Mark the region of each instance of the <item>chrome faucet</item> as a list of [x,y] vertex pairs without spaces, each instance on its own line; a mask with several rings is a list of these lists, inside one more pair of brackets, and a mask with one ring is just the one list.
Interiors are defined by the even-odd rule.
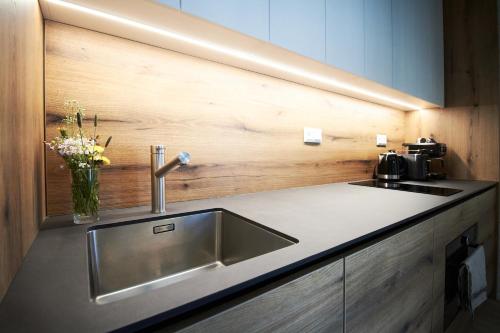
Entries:
[[167,173],[179,165],[187,165],[190,161],[190,154],[186,152],[179,153],[177,157],[165,164],[165,151],[166,149],[164,145],[151,145],[151,188],[152,210],[153,213],[165,213],[165,205],[166,201],[165,194],[165,180],[164,178]]

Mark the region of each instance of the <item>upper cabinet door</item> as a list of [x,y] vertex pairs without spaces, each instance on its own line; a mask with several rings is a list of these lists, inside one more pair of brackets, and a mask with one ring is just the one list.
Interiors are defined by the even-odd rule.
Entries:
[[270,41],[275,44],[316,60],[325,62],[325,0],[270,0]]
[[364,0],[326,0],[326,62],[333,66],[353,73],[361,76],[365,76],[365,44],[364,11]]
[[180,0],[155,0],[158,2],[172,7],[178,9],[180,9]]
[[441,0],[392,0],[393,31],[393,72],[394,88],[439,105],[444,105],[444,67],[443,44],[443,21]]
[[426,71],[426,83],[422,88],[425,99],[444,107],[444,59],[443,12],[442,1],[436,0],[426,0],[422,2],[425,7],[425,15],[423,18],[423,27],[427,42],[426,43],[425,54],[428,71]]
[[365,53],[365,76],[369,79],[390,87],[393,87],[393,54],[391,0],[364,0]]
[[182,0],[182,10],[191,14],[202,17],[208,20],[222,25],[229,28],[252,36],[267,41],[269,40],[269,0],[253,0],[249,1],[241,0]]

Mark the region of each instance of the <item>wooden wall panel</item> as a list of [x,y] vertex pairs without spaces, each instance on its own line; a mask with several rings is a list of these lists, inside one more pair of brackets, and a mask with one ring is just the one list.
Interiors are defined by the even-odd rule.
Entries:
[[[386,149],[375,147],[375,135],[380,132],[389,135],[390,147],[399,148],[403,140],[404,112],[258,74],[111,36],[53,22],[46,21],[46,138],[55,136],[63,111],[64,99],[76,99],[86,106],[89,115],[97,113],[102,120],[100,133],[113,136],[113,144],[108,151],[113,165],[102,172],[102,207],[126,207],[150,204],[149,145],[160,143],[167,145],[168,159],[183,149],[192,153],[192,164],[183,170],[173,172],[167,176],[167,197],[169,202],[358,179],[369,178],[378,153]],[[61,160],[52,154],[47,155],[47,195],[48,215],[70,213],[70,189],[68,171],[60,168]],[[304,126],[322,127],[325,142],[317,147],[302,144]]]
[[44,121],[43,108],[43,20],[36,0],[13,0],[9,1],[0,1],[0,161],[0,302],[38,231],[38,224],[44,211],[44,190],[43,181],[44,177],[43,146]]
[[406,116],[405,139],[412,142],[419,136],[432,136],[448,145],[449,151],[447,157],[449,175],[453,178],[466,179],[499,180],[499,154],[498,65],[499,61],[496,0],[475,1],[469,0],[444,0],[445,70],[445,108],[409,112]]
[[439,109],[430,109],[411,112],[406,113],[406,126],[405,137],[407,142],[414,142],[417,137],[434,137],[437,141],[447,143],[448,151],[445,157],[447,170],[449,178],[458,179],[487,180],[499,180],[499,121],[498,108],[495,104],[475,107],[463,107]]

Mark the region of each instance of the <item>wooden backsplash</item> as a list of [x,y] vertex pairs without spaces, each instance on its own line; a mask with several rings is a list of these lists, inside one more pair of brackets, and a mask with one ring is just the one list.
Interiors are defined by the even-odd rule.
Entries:
[[[45,73],[47,138],[53,138],[64,114],[63,105],[65,99],[76,99],[86,106],[88,115],[98,114],[101,120],[101,136],[113,135],[108,155],[113,163],[102,171],[101,200],[103,207],[126,207],[150,204],[149,145],[162,143],[167,146],[167,160],[184,149],[192,154],[192,165],[167,175],[167,201],[177,201],[367,178],[371,176],[377,154],[386,149],[375,147],[375,134],[384,132],[389,138],[389,148],[400,148],[404,138],[404,112],[281,80],[100,33],[49,21],[46,25],[46,64]],[[63,214],[71,211],[69,173],[60,167],[62,160],[49,152],[47,156],[47,206],[49,215]],[[303,130],[305,126],[323,128],[323,145],[313,146],[303,144]]]
[[39,225],[45,211],[44,186],[43,135],[44,131],[43,102],[43,18],[36,0],[26,1],[13,0],[0,2],[0,158],[0,304],[5,293],[37,235]]

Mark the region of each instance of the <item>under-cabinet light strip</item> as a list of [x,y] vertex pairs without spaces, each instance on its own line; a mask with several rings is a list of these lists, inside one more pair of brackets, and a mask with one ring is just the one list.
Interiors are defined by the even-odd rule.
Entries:
[[61,0],[46,0],[50,3],[95,16],[147,31],[173,39],[203,48],[222,54],[264,66],[270,68],[324,84],[337,88],[396,105],[413,110],[422,109],[418,106],[361,88],[327,77],[303,70],[299,68],[270,60],[257,55],[200,39],[194,38],[187,35],[164,29],[152,26],[122,17],[110,14],[97,10],[72,3]]

